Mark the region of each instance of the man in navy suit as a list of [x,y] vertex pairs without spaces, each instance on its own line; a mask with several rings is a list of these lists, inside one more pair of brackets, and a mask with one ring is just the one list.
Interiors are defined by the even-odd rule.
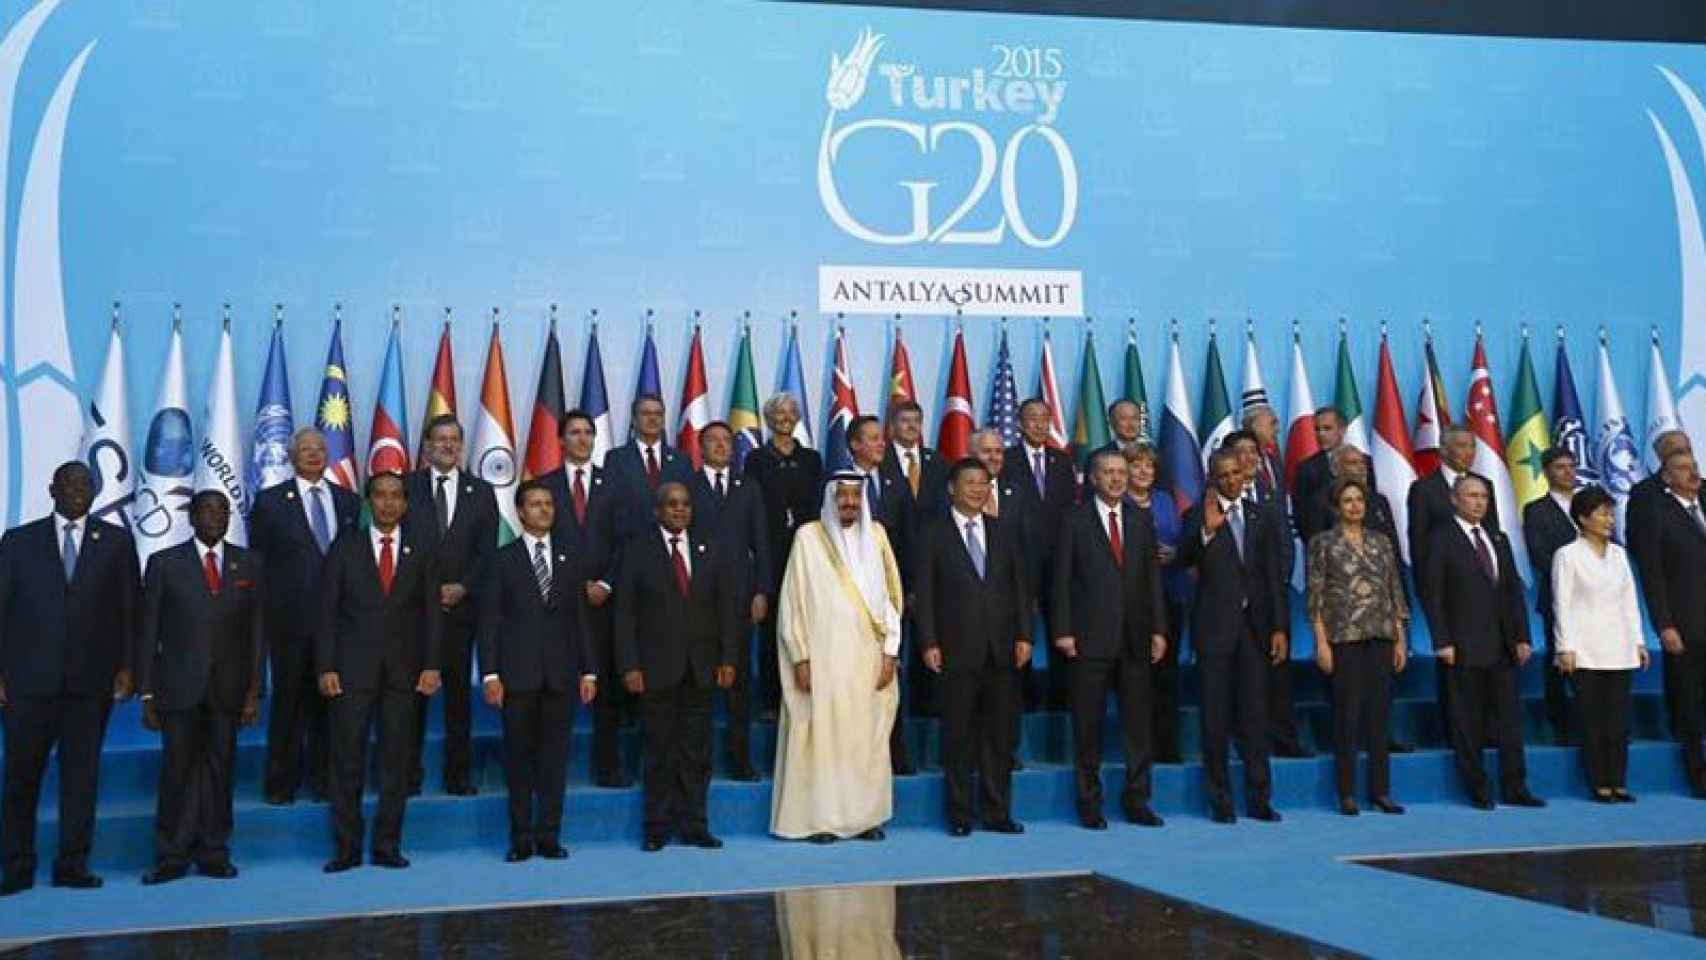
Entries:
[[[902,558],[910,554],[909,540],[913,524],[913,500],[906,492],[907,482],[903,474],[884,471],[883,466],[887,450],[880,423],[875,416],[861,416],[853,419],[848,428],[847,441],[854,469],[865,477],[864,495],[873,519],[883,526],[898,564],[910,564]],[[890,733],[891,771],[896,775],[913,775],[917,770],[910,758],[906,719],[908,712],[906,695],[909,688],[902,678],[906,673],[897,666],[896,683],[900,684],[897,714]],[[903,565],[900,571],[903,592],[910,594],[911,590],[907,576],[909,568]],[[903,619],[909,612],[902,610]]]
[[330,481],[325,472],[327,456],[324,437],[318,429],[305,425],[292,435],[290,457],[295,476],[258,493],[248,521],[250,545],[270,587],[265,597],[271,685],[263,795],[269,805],[290,805],[304,780],[316,800],[327,797],[328,743],[326,703],[316,691],[313,657],[315,617],[303,615],[302,600],[317,594],[325,556],[340,533],[353,528],[361,508],[358,495]]
[[748,782],[761,779],[750,760],[750,733],[753,667],[751,630],[768,616],[770,598],[766,592],[771,584],[770,541],[765,523],[765,506],[759,485],[733,469],[733,430],[723,421],[713,421],[699,432],[704,465],[690,483],[695,530],[703,533],[732,565],[738,622],[735,680],[726,693],[727,708],[725,750],[730,778]]
[[[910,598],[915,594],[913,561],[924,529],[947,510],[947,466],[935,450],[922,443],[923,411],[915,401],[893,402],[886,412],[890,442],[885,447],[880,469],[887,490],[891,490],[903,501],[901,508],[908,528],[895,546],[903,586],[909,599],[908,610],[903,612],[905,628],[910,633],[913,629]],[[908,696],[910,712],[928,716],[936,714],[935,677],[923,668],[918,643],[909,643],[910,652],[903,651],[903,693]]]
[[615,530],[616,492],[603,469],[591,461],[597,427],[589,413],[576,409],[565,414],[562,427],[563,466],[539,478],[552,495],[555,507],[554,538],[567,546],[573,569],[568,576],[586,598],[588,626],[600,680],[599,694],[593,703],[593,737],[590,764],[593,783],[604,788],[626,788],[632,784],[620,756],[618,725],[623,708],[632,704],[615,673],[611,636],[612,586],[616,578],[617,547]]
[[[1536,592],[1536,608],[1542,619],[1544,640],[1550,646],[1554,641],[1554,600],[1552,592],[1552,563],[1557,552],[1577,538],[1577,527],[1570,515],[1570,506],[1577,484],[1576,463],[1571,451],[1561,446],[1547,449],[1540,458],[1548,486],[1547,493],[1523,507],[1522,533],[1532,567]],[[1569,743],[1570,711],[1569,685],[1554,654],[1542,658],[1547,715],[1557,744]]]
[[516,502],[522,529],[520,537],[497,552],[489,568],[480,605],[479,653],[484,701],[502,711],[510,825],[509,863],[526,861],[535,853],[549,860],[568,856],[559,839],[576,692],[581,703],[591,703],[597,694],[597,667],[587,627],[585,597],[566,543],[554,537],[555,505],[549,489],[540,480],[528,480],[517,489]]
[[86,866],[92,845],[100,752],[112,702],[129,698],[133,690],[133,641],[139,579],[134,541],[124,528],[88,516],[94,493],[92,475],[84,462],[70,461],[57,468],[48,489],[55,508],[49,516],[6,532],[0,539],[0,715],[4,732],[4,791],[0,811],[0,896],[33,887],[36,862],[37,809],[42,779],[50,753],[57,747],[59,768],[59,843],[52,876],[54,886],[84,889],[99,887],[102,881]]
[[631,429],[633,436],[629,443],[610,451],[605,460],[606,478],[616,493],[616,533],[618,550],[635,534],[649,530],[653,525],[653,499],[658,488],[667,481],[685,485],[691,478],[692,466],[688,457],[668,445],[664,437],[665,407],[661,398],[654,394],[641,394],[634,399],[631,408]]
[[[1011,485],[1019,495],[1013,505],[1002,504],[1004,518],[1019,513],[1036,536],[1030,546],[1028,580],[1036,587],[1040,611],[1047,621],[1050,617],[1051,591],[1041,587],[1052,580],[1055,546],[1064,518],[1075,502],[1077,487],[1071,456],[1049,444],[1053,412],[1045,401],[1031,397],[1020,406],[1021,441],[1006,449],[1002,482]],[[1069,702],[1066,660],[1049,653],[1048,690],[1039,690],[1029,664],[1023,670],[1027,709],[1037,709],[1045,704],[1064,709]]]
[[237,727],[254,724],[259,713],[260,670],[265,642],[262,573],[249,551],[223,540],[230,523],[230,502],[220,490],[203,490],[193,495],[189,509],[194,538],[153,554],[146,571],[137,666],[144,726],[164,735],[155,827],[155,866],[142,879],[149,886],[186,877],[192,862],[202,875],[219,879],[235,878],[238,869],[230,862],[229,840],[233,827],[234,768]]

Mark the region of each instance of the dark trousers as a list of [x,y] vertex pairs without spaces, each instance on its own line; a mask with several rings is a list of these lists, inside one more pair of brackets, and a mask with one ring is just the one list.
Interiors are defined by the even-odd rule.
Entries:
[[1271,666],[1263,643],[1247,632],[1229,652],[1199,656],[1201,695],[1200,714],[1205,785],[1209,801],[1214,808],[1230,810],[1232,803],[1229,769],[1229,748],[1235,717],[1239,753],[1244,765],[1247,806],[1255,808],[1269,803],[1271,794],[1266,691]]
[[1108,693],[1112,690],[1116,697],[1125,771],[1121,799],[1122,808],[1128,812],[1147,805],[1151,795],[1150,688],[1150,664],[1146,658],[1127,655],[1111,659],[1092,659],[1081,657],[1061,664],[1070,676],[1069,695],[1072,719],[1076,806],[1081,819],[1100,814],[1102,803],[1101,763],[1102,753],[1102,733]]
[[313,635],[281,636],[269,649],[272,689],[268,720],[266,765],[263,790],[269,796],[293,797],[304,782],[315,796],[326,795],[329,763],[327,704],[318,692],[311,656]]
[[897,660],[894,681],[897,691],[897,710],[890,734],[891,769],[896,772],[914,768],[910,756],[906,721],[909,714],[908,697],[919,674],[927,672],[921,667],[915,672],[910,668],[911,656],[905,651],[914,645],[914,633],[910,619],[902,619],[903,634],[902,653]]
[[735,662],[735,678],[733,683],[724,693],[726,707],[724,747],[730,770],[740,770],[751,766],[750,735],[753,695],[753,630],[750,624],[749,607],[740,612]]
[[155,830],[156,865],[168,868],[187,866],[191,862],[209,866],[229,863],[229,841],[233,827],[233,778],[238,715],[204,703],[193,708],[160,712],[163,752],[158,791]]
[[1488,796],[1489,782],[1482,765],[1483,746],[1489,735],[1498,745],[1501,793],[1507,795],[1527,788],[1516,670],[1510,663],[1491,667],[1451,666],[1448,679],[1451,714],[1451,739],[1461,782],[1472,797]]
[[[475,626],[471,614],[460,614],[444,617],[442,637],[444,656],[442,668],[443,738],[444,764],[442,774],[445,788],[471,786],[471,759],[472,747],[471,724],[472,698],[471,663]],[[424,782],[424,750],[430,697],[417,696],[417,712],[414,756],[410,782],[411,792],[418,790]]]
[[380,772],[380,794],[371,837],[371,851],[378,853],[399,853],[404,813],[416,739],[417,695],[413,690],[385,690],[347,691],[331,700],[332,750],[332,820],[337,854],[351,857],[361,850],[364,828],[362,809],[369,735],[377,720],[377,749]]
[[[1552,730],[1555,743],[1564,744],[1572,741],[1572,711],[1570,702],[1571,678],[1558,669],[1556,661],[1556,650],[1551,646],[1554,635],[1554,625],[1550,614],[1543,614],[1542,619],[1548,649],[1543,659],[1544,698],[1548,722]],[[1537,646],[1536,655],[1540,653]]]
[[1390,775],[1389,766],[1391,682],[1393,671],[1393,642],[1384,638],[1333,645],[1332,677],[1335,769],[1338,795],[1346,798],[1355,796],[1357,755],[1365,749],[1369,759],[1367,797],[1382,798],[1390,795]]
[[1590,790],[1625,788],[1631,719],[1631,691],[1633,670],[1578,670],[1573,674],[1582,735],[1582,759]]
[[666,838],[672,834],[689,835],[707,831],[706,803],[711,770],[710,756],[712,685],[701,685],[690,672],[676,684],[663,690],[648,689],[640,696],[645,747],[644,764],[644,830],[647,837]]
[[1299,737],[1291,691],[1292,665],[1288,647],[1286,655],[1278,664],[1269,663],[1267,687],[1267,720],[1271,750],[1287,754],[1302,753],[1303,747]]
[[525,851],[559,844],[572,728],[577,690],[557,691],[543,689],[524,693],[506,692],[502,708],[504,762],[507,784],[511,846]]
[[777,636],[777,611],[773,608],[759,627],[756,670],[757,680],[756,696],[762,711],[771,712],[779,710],[781,694],[780,677],[779,644]]
[[1183,633],[1182,626],[1186,612],[1182,604],[1169,600],[1167,612],[1169,625],[1167,649],[1161,661],[1150,666],[1151,690],[1151,736],[1154,760],[1175,763],[1183,761],[1180,734],[1180,677],[1179,662]]
[[[940,710],[941,761],[945,776],[945,809],[949,824],[969,826],[980,817],[987,824],[1011,819],[1010,806],[1014,720],[1019,712],[1016,673],[1011,666],[990,664],[975,670],[942,673],[936,676]],[[974,771],[978,782],[974,795]]]
[[111,703],[109,697],[65,695],[50,697],[14,697],[9,705],[0,709],[4,733],[4,784],[0,807],[0,863],[7,877],[33,876],[36,866],[37,813],[42,781],[49,756],[57,744],[59,771],[59,844],[53,867],[55,875],[77,874],[86,870],[92,843],[98,785],[99,760]]
[[1666,699],[1670,707],[1672,731],[1680,746],[1688,780],[1695,791],[1706,790],[1706,759],[1702,752],[1703,712],[1706,708],[1706,649],[1706,637],[1683,636],[1684,652],[1680,654],[1664,653],[1664,680]]
[[631,707],[632,701],[615,666],[612,631],[609,613],[610,607],[608,602],[604,608],[589,611],[588,620],[600,672],[597,695],[592,705],[593,732],[590,765],[591,778],[597,783],[612,782],[625,775],[625,766],[620,748],[620,728],[623,711]]

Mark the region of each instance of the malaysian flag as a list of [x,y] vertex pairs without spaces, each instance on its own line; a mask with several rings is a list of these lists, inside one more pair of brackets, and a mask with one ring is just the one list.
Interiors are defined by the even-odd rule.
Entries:
[[1002,330],[988,408],[990,412],[985,426],[999,431],[1004,446],[1011,446],[1019,442],[1020,434],[1018,423],[1018,398],[1006,331]]

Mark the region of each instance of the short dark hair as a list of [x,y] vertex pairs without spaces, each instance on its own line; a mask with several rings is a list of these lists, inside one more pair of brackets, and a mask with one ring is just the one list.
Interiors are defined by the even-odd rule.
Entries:
[[874,425],[880,429],[881,423],[875,415],[862,415],[854,417],[847,427],[846,441],[850,450],[860,430],[867,424]]
[[1541,465],[1543,470],[1549,469],[1552,464],[1560,459],[1567,458],[1574,462],[1576,457],[1569,448],[1561,446],[1553,446],[1544,451],[1541,455]]
[[1220,449],[1231,449],[1235,444],[1246,441],[1250,442],[1260,448],[1260,442],[1253,432],[1247,430],[1240,429],[1232,431],[1225,435],[1220,444]]
[[597,427],[595,418],[585,410],[575,407],[564,414],[561,423],[560,432],[566,431],[570,423],[576,420],[584,421],[591,427],[596,435]]
[[363,486],[363,498],[371,498],[377,481],[387,478],[394,479],[398,485],[406,490],[406,483],[403,473],[393,470],[382,470],[370,474]]
[[1135,400],[1127,398],[1119,398],[1108,405],[1106,413],[1110,420],[1113,418],[1115,411],[1124,406],[1128,405],[1132,407],[1134,412],[1140,413],[1141,409]]
[[554,504],[555,498],[551,491],[550,487],[538,478],[531,478],[520,482],[514,494],[514,502],[517,508],[521,507],[527,493],[534,490],[542,490],[552,497]]
[[904,399],[891,403],[886,412],[886,417],[889,422],[893,422],[899,415],[911,412],[916,412],[922,417],[923,411],[921,405],[914,400]]
[[1576,492],[1571,499],[1570,508],[1571,519],[1579,526],[1585,518],[1604,506],[1615,506],[1615,498],[1603,488],[1597,485],[1589,485]]
[[675,489],[679,489],[685,493],[689,492],[686,485],[678,481],[664,481],[659,484],[654,494],[653,500],[654,508],[662,506],[668,492]]
[[1334,417],[1341,423],[1346,422],[1343,414],[1336,406],[1328,404],[1318,407],[1313,413],[1312,417],[1316,419],[1326,415],[1330,415]]
[[979,460],[973,457],[964,457],[954,462],[950,468],[949,483],[957,485],[963,474],[975,470],[989,476],[989,472],[986,466]]
[[430,418],[422,427],[422,437],[430,437],[433,430],[443,426],[452,426],[456,428],[459,438],[463,433],[463,428],[455,414],[445,412]]
[[1329,487],[1328,506],[1336,516],[1340,510],[1340,501],[1344,492],[1348,489],[1354,488],[1360,490],[1364,498],[1365,505],[1370,503],[1372,496],[1372,492],[1367,483],[1360,478],[1348,476],[1344,476],[1336,478]]
[[732,441],[735,432],[731,426],[726,422],[722,420],[714,420],[701,427],[698,434],[702,437],[714,428],[720,429],[728,433]]
[[81,460],[69,460],[58,466],[52,474],[51,483],[57,485],[66,481],[70,475],[80,472],[92,478],[92,472],[87,463]]
[[192,514],[199,510],[204,503],[215,502],[230,508],[230,500],[224,492],[219,490],[210,488],[197,491],[192,496],[189,503],[189,509]]
[[1111,458],[1119,460],[1122,465],[1126,463],[1124,453],[1119,450],[1104,447],[1093,452],[1086,463],[1086,468],[1089,473],[1094,474],[1103,459]]
[[1471,482],[1479,484],[1487,493],[1490,498],[1493,494],[1493,489],[1488,479],[1482,475],[1472,472],[1465,472],[1460,474],[1454,483],[1452,489],[1453,496],[1467,483]]
[[1022,417],[1027,409],[1034,405],[1040,405],[1052,415],[1053,409],[1051,405],[1045,400],[1039,397],[1029,397],[1022,402],[1019,407],[1019,414]]
[[636,394],[631,403],[630,410],[631,415],[637,412],[639,405],[644,402],[651,401],[656,401],[661,405],[665,405],[662,396],[654,392],[643,392]]
[[1213,482],[1215,466],[1220,462],[1228,460],[1237,461],[1239,458],[1237,452],[1223,444],[1209,456],[1209,482]]

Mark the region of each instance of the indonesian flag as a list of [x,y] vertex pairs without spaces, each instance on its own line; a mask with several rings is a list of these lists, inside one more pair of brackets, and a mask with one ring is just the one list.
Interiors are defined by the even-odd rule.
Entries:
[[[1401,532],[1408,529],[1407,493],[1417,476],[1387,339],[1383,334],[1381,341],[1377,383],[1372,457],[1375,485],[1382,490],[1393,492],[1388,501],[1396,529]],[[1396,546],[1406,564],[1410,562],[1408,537],[1400,535]]]
[[938,450],[947,463],[951,464],[969,455],[969,440],[975,422],[968,368],[962,330],[958,330],[955,337],[949,378],[944,400],[944,414],[940,424],[937,444]]
[[684,377],[677,447],[689,457],[696,471],[703,465],[699,441],[700,432],[711,420],[710,403],[701,342],[702,330],[696,324],[690,348],[687,370]]
[[426,465],[426,425],[442,414],[457,414],[457,405],[450,335],[450,325],[448,319],[444,325],[438,345],[425,412],[422,422],[422,432],[417,448],[416,463]]
[[1050,409],[1050,422],[1047,446],[1056,449],[1066,449],[1067,441],[1063,410],[1049,335],[1044,331],[1039,377],[1039,395]]
[[1425,341],[1423,378],[1418,401],[1413,447],[1415,468],[1419,476],[1426,476],[1436,471],[1440,465],[1440,445],[1444,428],[1453,421],[1430,338]]
[[515,433],[510,409],[508,389],[498,325],[494,321],[482,384],[480,409],[473,428],[469,448],[469,470],[493,486],[499,512],[498,546],[507,545],[517,537],[521,528],[514,501],[513,488],[517,481]]
[[[1504,447],[1493,386],[1482,340],[1477,336],[1467,403],[1467,425],[1476,439],[1472,470],[1490,480],[1502,530],[1520,530],[1521,519],[1504,453]],[[1529,563],[1523,538],[1519,533],[1507,536],[1521,576],[1526,583],[1530,577]]]
[[1287,490],[1294,489],[1297,470],[1300,464],[1320,451],[1314,430],[1314,412],[1316,408],[1301,349],[1299,336],[1294,333],[1289,393],[1290,421],[1286,437],[1285,458],[1285,477]]

